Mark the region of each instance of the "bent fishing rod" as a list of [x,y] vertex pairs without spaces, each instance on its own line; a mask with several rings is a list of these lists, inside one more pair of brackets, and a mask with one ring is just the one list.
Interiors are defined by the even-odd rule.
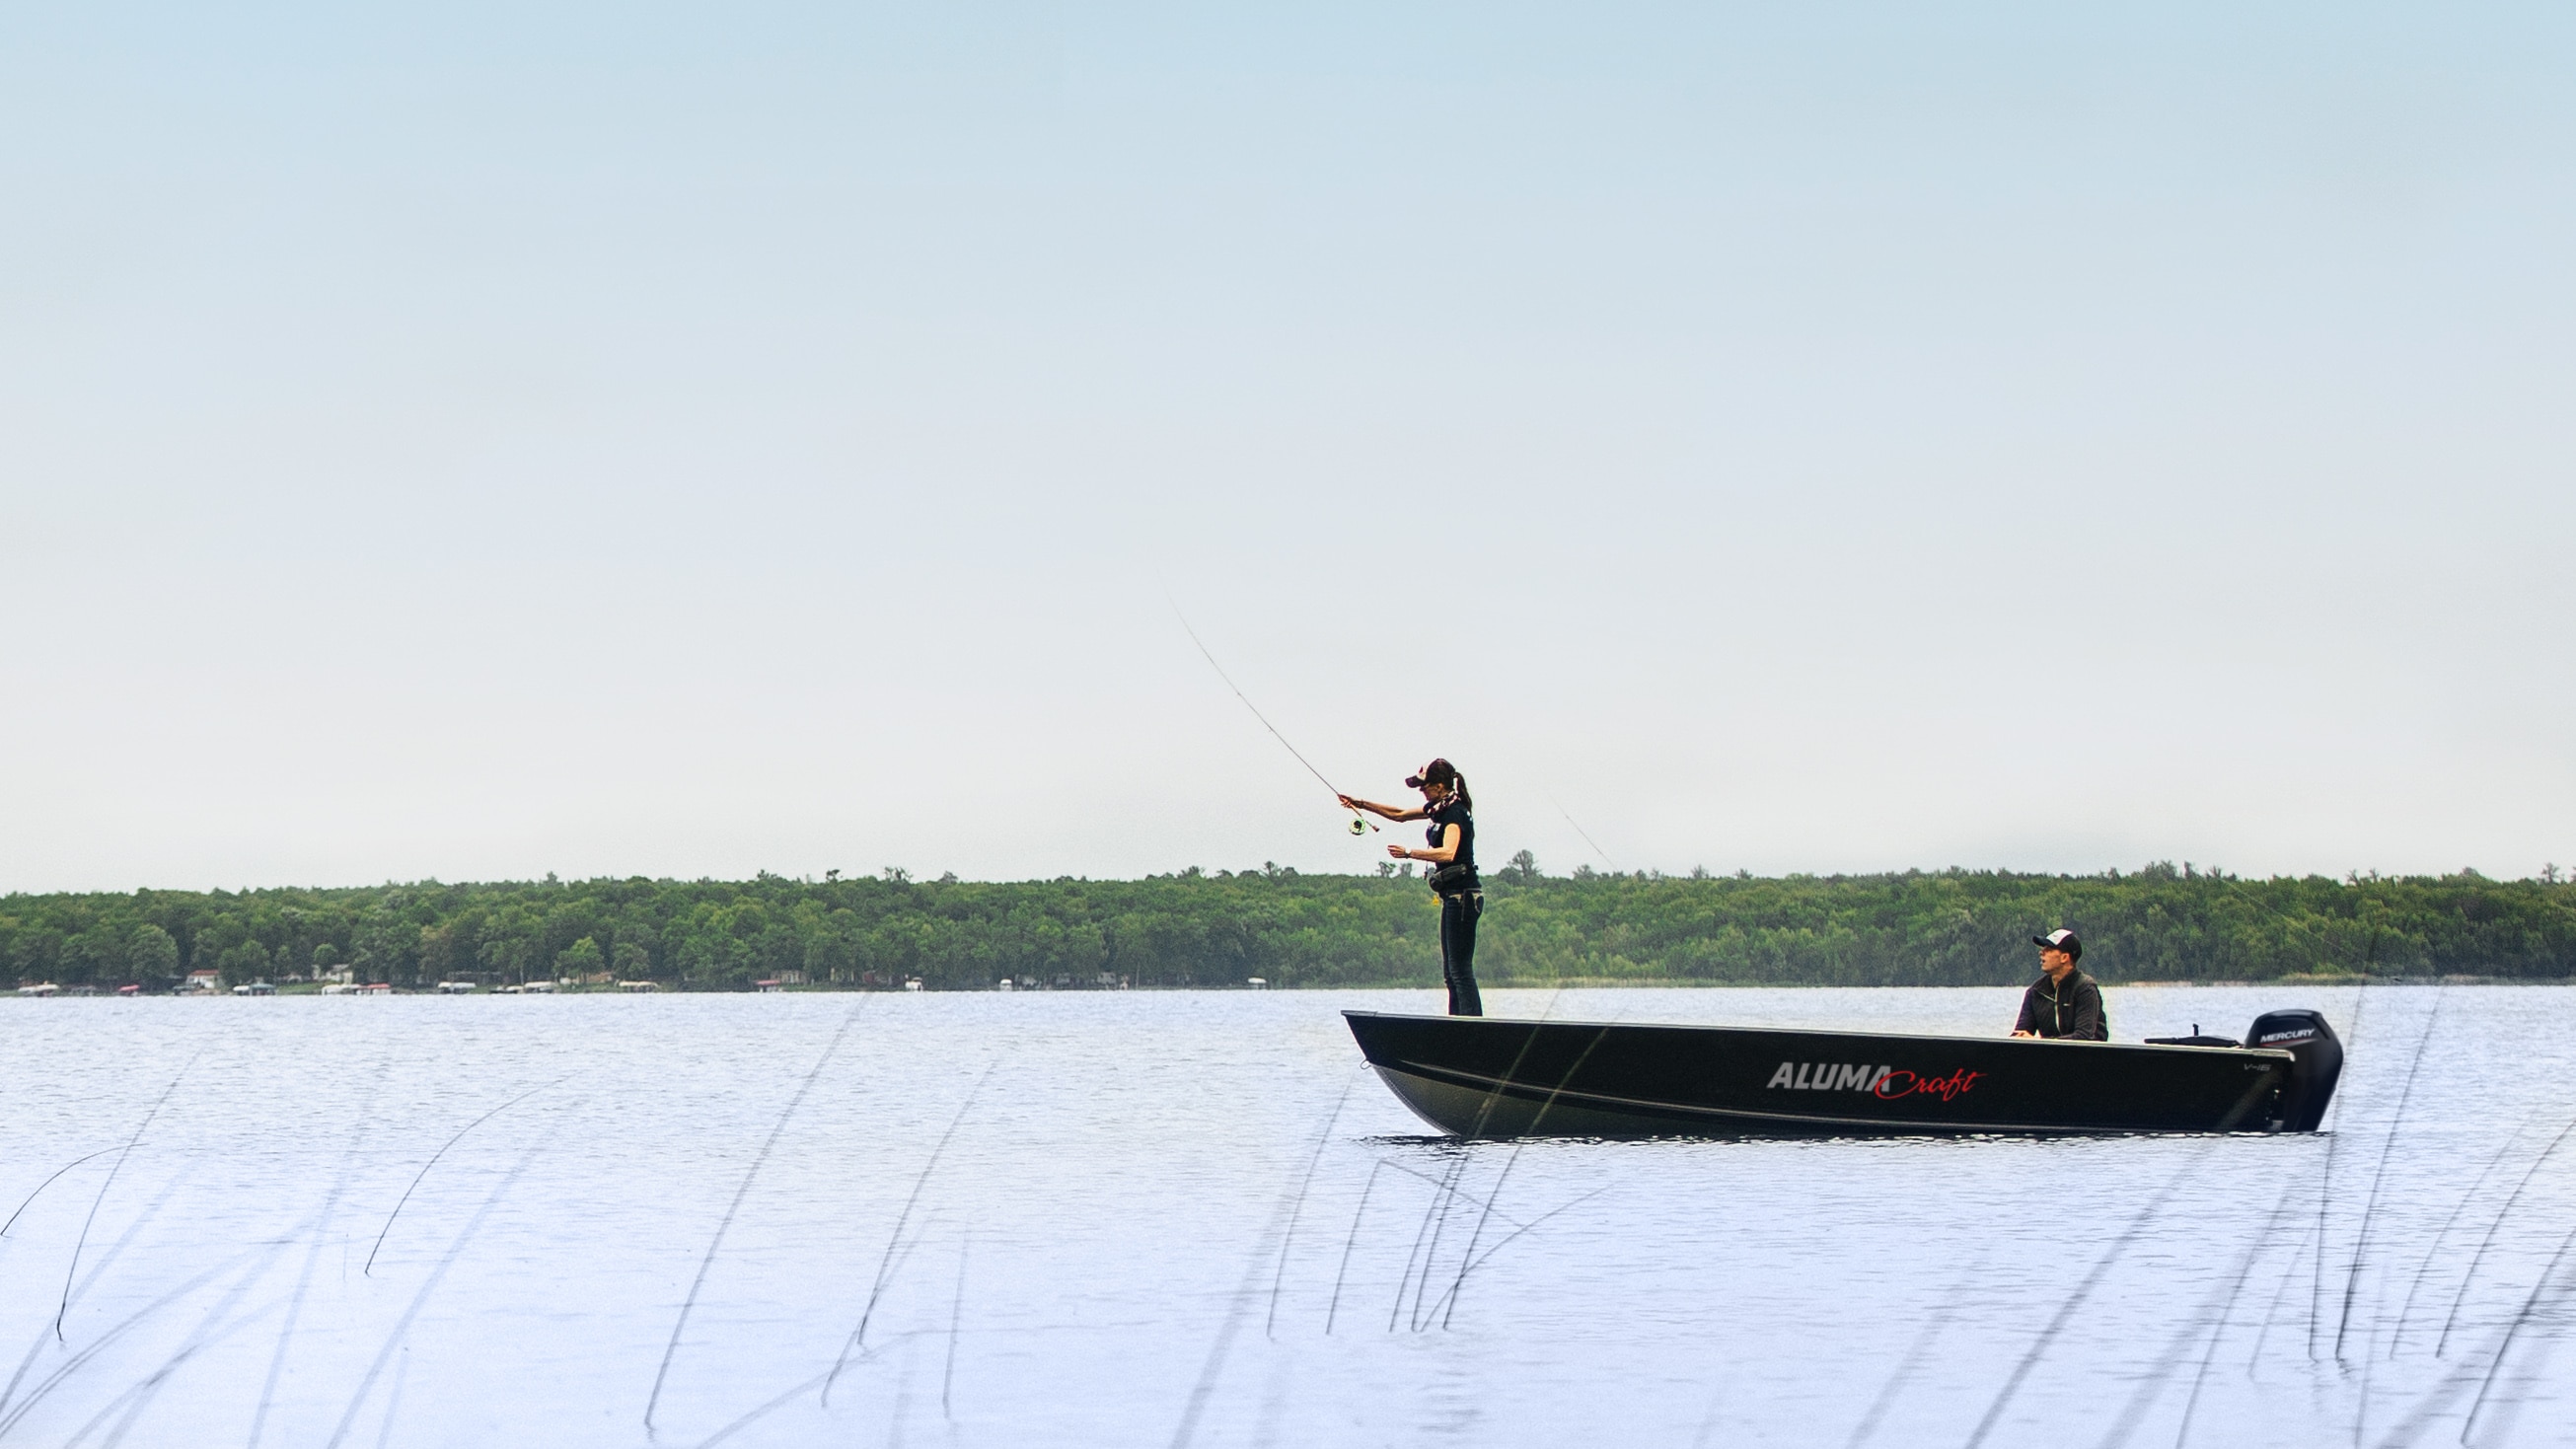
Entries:
[[[1199,651],[1227,686],[1272,736],[1320,783],[1333,794],[1338,805],[1345,797],[1267,718],[1223,669],[1174,602],[1172,606],[1176,617]],[[1355,836],[1380,829],[1354,808],[1348,832]]]

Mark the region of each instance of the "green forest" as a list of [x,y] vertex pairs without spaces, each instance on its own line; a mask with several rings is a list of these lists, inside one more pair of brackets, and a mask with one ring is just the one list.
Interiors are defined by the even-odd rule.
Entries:
[[[308,981],[343,967],[352,979],[412,989],[452,980],[482,983],[654,981],[661,989],[740,990],[761,982],[989,990],[1003,977],[1043,988],[1233,986],[1257,976],[1278,987],[1437,985],[1437,914],[1425,887],[1407,873],[1320,876],[1269,866],[1123,880],[915,881],[898,869],[863,878],[712,880],[617,879],[199,892],[16,894],[0,897],[0,976],[72,990],[172,990],[192,971],[217,971],[223,984]],[[2184,865],[2076,876],[1973,871],[1778,877],[1540,872],[1526,853],[1489,875],[1477,970],[1487,984],[1644,983],[1992,986],[2030,977],[2033,934],[2065,924],[2087,941],[2086,969],[2111,982],[2447,976],[2555,982],[2576,975],[2576,890],[2553,867],[2537,879],[2502,881],[2479,876],[2246,879]]]

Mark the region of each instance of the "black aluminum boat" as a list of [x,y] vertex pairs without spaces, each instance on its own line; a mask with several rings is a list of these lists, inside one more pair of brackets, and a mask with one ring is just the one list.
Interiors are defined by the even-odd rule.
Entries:
[[1405,1104],[1441,1132],[1464,1138],[1674,1136],[2312,1131],[2323,1117],[2341,1070],[2341,1046],[2322,1014],[2288,1009],[2259,1016],[2245,1042],[2199,1036],[2130,1043],[1556,1021],[1344,1012],[1365,1057]]

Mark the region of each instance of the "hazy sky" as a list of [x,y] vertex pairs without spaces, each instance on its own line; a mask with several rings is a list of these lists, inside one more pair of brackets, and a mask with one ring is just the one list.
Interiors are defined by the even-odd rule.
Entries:
[[2575,858],[2576,10],[2564,5],[1323,5],[1248,7],[448,4],[10,7],[0,42],[0,890],[878,869],[1007,878],[1257,865],[1366,870],[1376,857],[1190,647],[1168,595],[1280,728],[1345,788],[1387,799],[1434,752],[1469,772],[1489,860],[1526,846],[1555,872],[1591,857],[1568,815],[1624,870],[2094,869],[2184,858],[2246,871],[2534,871]]

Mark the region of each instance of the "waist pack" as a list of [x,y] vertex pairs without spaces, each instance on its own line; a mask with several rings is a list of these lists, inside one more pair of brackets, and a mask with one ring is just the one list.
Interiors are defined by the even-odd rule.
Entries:
[[1475,869],[1471,864],[1461,861],[1452,861],[1437,866],[1426,874],[1425,880],[1436,895],[1450,895],[1474,887],[1477,881]]

